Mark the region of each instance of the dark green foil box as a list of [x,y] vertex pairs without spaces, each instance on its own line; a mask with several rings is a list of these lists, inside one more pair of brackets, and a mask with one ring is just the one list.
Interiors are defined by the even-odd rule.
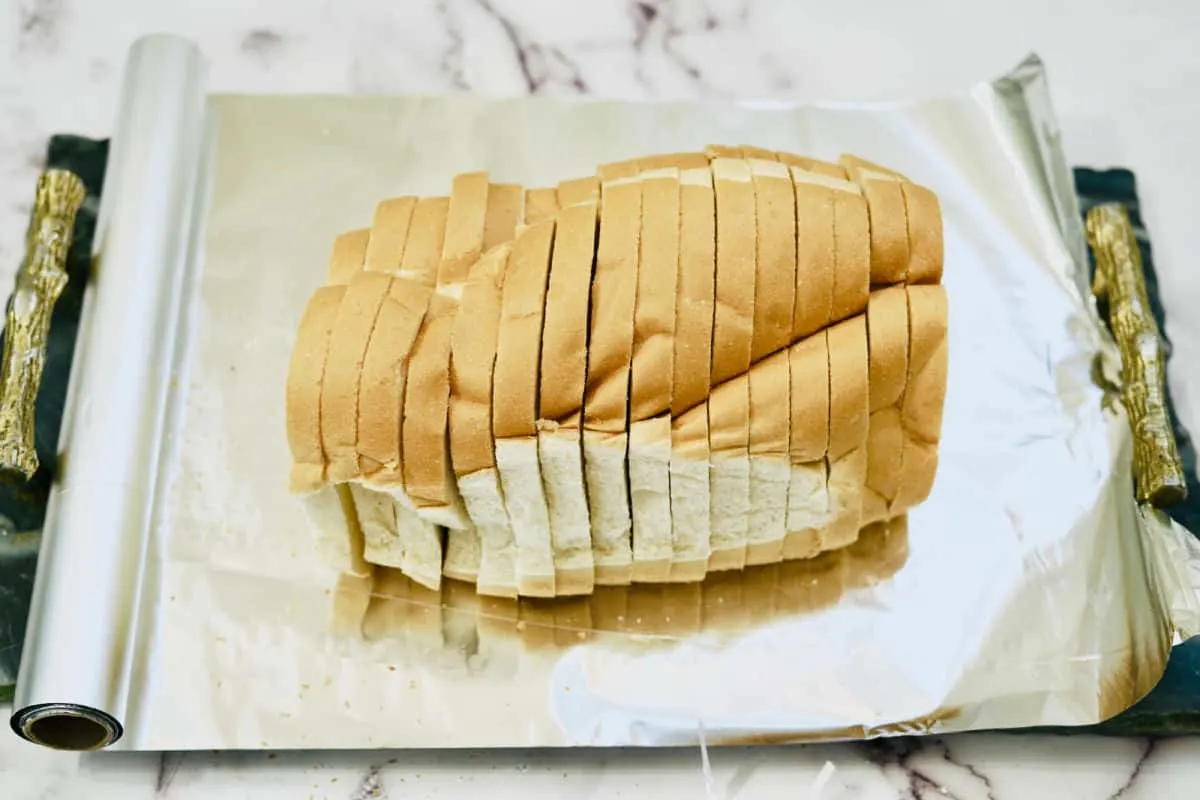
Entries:
[[[0,484],[0,703],[11,700],[17,672],[37,560],[39,534],[56,465],[58,437],[90,261],[100,191],[108,152],[107,142],[58,135],[51,139],[45,167],[67,169],[81,177],[89,194],[76,219],[74,238],[68,261],[69,282],[54,310],[49,338],[45,371],[36,406],[36,447],[41,466],[30,482]],[[1118,717],[1094,728],[1068,730],[1124,734],[1200,733],[1200,636],[1173,649],[1163,680],[1149,696]],[[1150,301],[1161,331],[1166,329],[1150,247],[1139,212],[1134,176],[1126,170],[1097,171],[1077,169],[1074,175],[1083,213],[1098,203],[1118,202],[1125,206],[1133,222],[1141,253]],[[1193,532],[1200,531],[1200,487],[1197,483],[1196,450],[1171,407],[1172,423],[1188,481],[1189,501],[1168,511],[1172,517]],[[1170,357],[1170,341],[1164,343]]]

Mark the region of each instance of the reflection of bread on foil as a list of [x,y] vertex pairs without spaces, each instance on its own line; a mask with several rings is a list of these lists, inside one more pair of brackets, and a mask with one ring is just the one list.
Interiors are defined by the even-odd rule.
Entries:
[[450,580],[437,593],[417,584],[395,569],[377,569],[373,586],[366,578],[344,578],[339,635],[358,635],[379,645],[374,657],[463,669],[495,677],[514,673],[521,651],[564,650],[601,638],[611,644],[626,637],[644,644],[667,645],[699,635],[735,635],[790,617],[814,613],[839,603],[848,591],[868,588],[888,580],[903,566],[908,554],[907,516],[865,526],[851,546],[812,558],[716,573],[697,584],[637,584],[625,587],[598,587],[590,596],[550,599],[514,599],[479,596],[469,583]]
[[[490,183],[483,172],[455,176],[448,199],[399,198],[380,202],[371,227],[338,237],[325,286],[316,290],[299,324],[285,392],[293,490],[305,494],[321,541],[339,570],[364,575],[366,565],[396,568],[437,596],[443,577],[468,582],[480,595],[547,598],[597,595],[571,626],[652,636],[699,612],[699,626],[735,627],[774,608],[796,568],[785,564],[852,545],[866,524],[898,517],[928,496],[935,476],[946,382],[947,302],[942,286],[942,221],[935,196],[894,171],[848,155],[835,164],[757,148],[713,146],[702,152],[668,154],[600,165],[595,175],[542,190]],[[530,646],[558,643],[558,606],[521,606],[516,618]],[[701,582],[699,610],[666,614],[675,584]],[[454,620],[440,637],[467,643],[467,623]],[[704,581],[706,574],[772,565],[780,568]]]

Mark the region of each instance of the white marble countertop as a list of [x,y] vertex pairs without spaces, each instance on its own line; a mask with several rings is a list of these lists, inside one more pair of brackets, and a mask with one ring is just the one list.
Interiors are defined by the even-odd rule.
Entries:
[[[1200,304],[1200,281],[1188,249],[1200,163],[1194,156],[1194,132],[1200,128],[1200,5],[1185,0],[1130,3],[1119,0],[1020,0],[964,6],[949,0],[851,0],[566,3],[561,0],[425,0],[393,4],[375,0],[258,0],[251,2],[116,0],[105,3],[24,0],[10,4],[0,26],[0,283],[8,283],[18,263],[26,216],[47,135],[65,131],[102,136],[111,129],[123,55],[134,37],[163,30],[191,37],[212,61],[211,87],[219,91],[286,92],[386,92],[474,90],[492,94],[539,92],[632,98],[749,97],[872,99],[954,90],[999,73],[1034,49],[1046,60],[1068,154],[1075,164],[1129,166],[1137,172],[1165,295]],[[756,797],[1005,800],[1193,797],[1200,782],[1200,739],[1148,740],[1110,738],[984,735],[786,748],[713,751],[707,778],[697,750],[653,752],[358,753],[116,754],[80,757],[41,751],[0,732],[0,795],[6,798],[344,798],[429,797],[486,792],[492,797]],[[1176,376],[1173,389],[1181,405],[1194,409],[1200,399],[1200,369]],[[1177,340],[1200,341],[1200,316],[1175,314],[1167,331]],[[1179,362],[1200,364],[1200,355],[1177,352]]]

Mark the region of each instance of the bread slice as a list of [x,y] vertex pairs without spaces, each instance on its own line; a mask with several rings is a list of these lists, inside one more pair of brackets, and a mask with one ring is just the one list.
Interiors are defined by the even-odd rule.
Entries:
[[[405,398],[405,483],[422,519],[448,528],[467,529],[470,524],[455,481],[448,450],[449,369],[451,341],[459,297],[470,267],[478,258],[482,248],[485,230],[488,184],[485,172],[460,174],[454,178],[444,228],[445,239],[437,255],[436,280],[437,292],[432,300],[413,353]],[[429,266],[423,262],[419,269],[428,273]]]
[[900,183],[904,199],[908,229],[909,261],[906,278],[909,283],[939,283],[942,277],[944,254],[942,214],[937,196],[930,189],[908,181]]
[[742,159],[742,151],[740,147],[715,144],[711,144],[705,147],[705,153],[710,162],[716,159]]
[[399,275],[431,287],[436,286],[438,270],[445,235],[449,198],[445,197],[419,199],[414,206],[401,262]]
[[328,463],[326,478],[332,483],[341,483],[360,478],[362,474],[357,446],[359,383],[369,342],[381,307],[391,288],[391,277],[383,273],[362,271],[353,275],[347,285],[333,325],[324,375],[320,406],[322,443]]
[[716,301],[714,317],[712,383],[715,387],[709,403],[710,443],[712,460],[710,518],[711,526],[709,572],[744,567],[750,510],[749,440],[750,412],[749,384],[747,380],[733,381],[748,372],[752,355],[756,269],[756,239],[754,191],[750,166],[745,160],[717,157],[712,162],[716,202]]
[[[368,241],[365,250],[365,257],[361,265],[365,270],[382,272],[395,275],[399,273],[414,211],[417,205],[417,198],[409,196],[383,200],[376,207]],[[341,281],[336,281],[331,273],[330,282],[348,282],[349,276]]]
[[848,176],[844,167],[812,158],[786,152],[775,152],[775,157],[779,162],[791,167],[797,168],[804,172],[812,173],[839,180],[847,180]]
[[642,212],[634,334],[631,369],[629,454],[628,461],[632,526],[633,581],[644,583],[661,583],[669,577],[673,553],[670,490],[671,421],[670,408],[672,398],[676,300],[680,226],[680,194],[679,171],[673,167],[642,172]]
[[796,223],[794,191],[788,168],[773,161],[751,160],[749,164],[752,178],[755,207],[756,243],[757,250],[755,272],[751,361],[756,362],[790,345],[792,338],[793,318],[796,287]]
[[362,535],[349,494],[344,489],[325,482],[325,460],[320,430],[320,402],[323,374],[334,321],[345,291],[340,285],[318,288],[310,299],[300,323],[289,367],[286,397],[287,433],[293,461],[290,479],[290,491],[302,494],[306,512],[313,525],[316,546],[326,563],[345,573],[365,574],[369,571],[362,559]]
[[788,496],[791,468],[789,460],[790,390],[789,351],[785,347],[752,366],[748,376],[751,404],[749,450],[750,458],[750,507],[746,554],[746,566],[776,563],[782,559],[787,531]]
[[290,361],[286,391],[286,420],[287,435],[292,457],[290,484],[291,492],[302,493],[315,491],[325,485],[325,454],[321,432],[321,392],[326,360],[335,320],[345,292],[345,286],[325,286],[316,290],[310,298],[300,321]]
[[456,175],[453,179],[451,193],[448,204],[444,242],[438,267],[437,282],[439,288],[461,286],[467,279],[470,268],[476,262],[483,251],[489,191],[488,176],[486,172],[473,172]]
[[560,210],[579,203],[590,203],[595,204],[599,202],[599,180],[595,177],[590,176],[563,181],[558,184],[556,191],[557,206]]
[[515,184],[490,184],[488,189],[486,214],[482,247],[483,253],[502,243],[510,242],[520,221],[523,210],[523,187]]
[[[781,559],[786,532],[787,499],[790,474],[789,460],[790,392],[787,348],[791,341],[796,281],[796,227],[793,185],[788,168],[774,161],[750,160],[755,191],[757,240],[755,319],[751,357],[757,362],[749,376],[750,408],[750,511],[747,554],[747,565],[775,563]],[[743,152],[758,152],[744,147]]]
[[876,263],[872,245],[872,228],[867,203],[856,184],[847,181],[834,184],[833,200],[836,259],[833,301],[831,311],[831,321],[836,322],[864,312],[867,308],[872,280],[871,275]]
[[524,224],[528,226],[554,217],[558,209],[557,190],[553,187],[547,188],[536,188],[526,190],[525,195]]
[[750,145],[741,145],[738,149],[742,158],[749,160],[758,160],[770,162],[778,162],[778,158],[776,153],[768,149]]
[[[493,379],[502,306],[503,284],[512,244],[506,243],[486,252],[471,269],[464,289],[452,339],[449,423],[452,462],[460,492],[478,537],[473,540],[450,531],[443,573],[448,577],[476,582],[479,594],[517,597],[516,540],[505,506],[496,463],[492,419]],[[470,550],[477,540],[479,551],[477,559]]]
[[896,173],[882,169],[855,156],[843,155],[839,161],[846,169],[849,176],[861,189],[869,209],[871,285],[883,286],[906,282],[910,256],[904,194],[900,184],[903,178]]
[[[456,175],[453,179],[447,214],[445,235],[437,277],[438,291],[457,298],[472,266],[478,261],[483,248],[486,233],[490,186],[486,172],[472,172]],[[480,546],[477,532],[470,521],[457,486],[447,447],[443,463],[451,510],[457,523],[447,522],[446,546],[447,560],[452,553],[455,561],[450,566],[451,571],[477,569]],[[439,401],[435,413],[445,419],[448,428],[449,400],[449,377],[447,371],[447,393],[443,405]],[[445,355],[449,369],[450,345],[448,341]],[[443,560],[443,572],[447,568]]]
[[[503,252],[490,257],[500,261],[483,268],[482,286],[470,287],[478,262],[470,266],[452,340],[450,405],[448,410],[451,444],[451,461],[455,459],[455,373],[453,340],[462,324],[477,324],[479,317],[471,310],[464,311],[467,291],[491,293],[487,299],[476,298],[471,304],[486,303],[482,318],[488,320],[487,342],[482,351],[486,363],[474,372],[481,387],[486,383],[485,391],[475,396],[474,407],[485,413],[485,417],[476,417],[467,423],[486,437],[487,465],[467,476],[455,463],[456,484],[472,525],[466,528],[447,530],[443,575],[472,583],[477,582],[484,562],[484,537],[488,539],[488,566],[486,570],[485,591],[515,597],[514,540],[503,502],[494,461],[494,447],[491,434],[491,381],[500,303],[501,280],[523,205],[523,187],[513,184],[487,184],[481,251],[486,253],[503,244]],[[461,440],[464,422],[457,423]],[[494,306],[495,318],[490,315]]]
[[865,315],[858,315],[830,327],[827,333],[829,358],[830,401],[828,465],[831,522],[822,533],[822,548],[839,549],[856,540],[860,528],[862,496],[866,478],[869,413],[869,358]]
[[583,446],[596,585],[626,585],[632,578],[631,518],[626,465],[628,434],[628,397],[634,326],[641,213],[641,184],[634,179],[601,183],[601,212],[591,304],[587,386],[585,391]]
[[[538,450],[554,555],[555,589],[557,596],[589,594],[595,585],[590,522],[584,476],[581,413],[587,378],[588,319],[597,230],[597,202],[593,200],[566,204],[559,213],[546,297],[542,338]],[[560,200],[581,196],[559,184]]]
[[343,285],[348,284],[353,275],[364,268],[365,257],[368,251],[371,229],[359,229],[339,235],[335,240],[327,275],[327,284],[332,285]]
[[[378,552],[382,544],[392,545],[394,526],[388,528],[387,506],[392,501],[385,499],[384,508],[364,491],[355,491],[356,486],[344,484],[319,491],[309,498],[307,504],[311,516],[317,519],[319,528],[337,530],[336,563],[340,562],[344,575],[355,566],[347,566],[345,559],[350,557],[345,548],[348,541],[356,559],[372,563],[386,562],[392,560],[390,547],[382,553]],[[341,235],[335,241],[327,278],[328,284],[344,288],[367,264],[371,230],[363,229]],[[359,470],[377,468],[377,462],[360,458]],[[362,581],[349,580],[346,586],[361,587]],[[332,318],[328,325],[335,324]]]
[[[441,540],[439,530],[417,516],[412,500],[404,489],[400,440],[408,362],[433,290],[422,280],[393,277],[369,340],[359,379],[357,441],[363,484],[352,486],[350,492],[364,535],[364,556],[370,563],[403,569],[407,553],[422,552]],[[355,259],[364,271],[399,276],[418,199],[411,196],[384,200],[377,206],[363,257]],[[337,279],[331,270],[330,281]]]
[[886,519],[901,478],[904,433],[901,423],[901,402],[907,380],[908,342],[908,321],[907,294],[904,286],[894,286],[874,291],[868,304],[867,319],[870,364],[869,371],[870,417],[868,435],[868,455],[867,478],[862,504],[863,524]]
[[908,380],[902,404],[901,423],[906,437],[901,469],[902,478],[890,510],[895,515],[927,499],[933,486],[937,468],[937,445],[940,435],[947,382],[948,354],[948,303],[944,287],[940,285],[907,286],[909,325]]
[[828,177],[793,166],[790,171],[794,191],[796,230],[796,286],[792,316],[792,340],[796,341],[824,330],[832,318],[836,264],[834,192]]
[[[360,376],[357,446],[363,468],[364,492],[355,489],[352,493],[366,539],[366,557],[371,563],[398,568],[404,565],[405,541],[399,537],[396,519],[400,516],[408,527],[418,523],[412,503],[404,489],[400,448],[403,381],[408,361],[432,293],[427,287],[405,279],[394,278],[380,308],[377,321],[368,346]],[[366,495],[387,492],[386,502],[399,507],[389,511],[382,507],[383,501]]]
[[493,380],[492,422],[497,463],[507,511],[516,537],[516,569],[519,592],[524,596],[553,597],[555,593],[555,568],[548,510],[543,488],[538,453],[537,431],[540,357],[546,290],[556,222],[552,216],[525,229],[516,236],[504,281],[502,307]]
[[707,400],[710,390],[716,271],[715,202],[711,171],[706,164],[703,168],[685,169],[680,174],[680,232],[674,344],[670,481],[672,525],[672,562],[668,580],[675,582],[700,581],[706,574],[710,549],[709,425]]
[[822,550],[821,532],[831,521],[827,460],[830,416],[829,351],[826,331],[821,331],[796,342],[788,351],[790,397],[789,458],[790,463],[786,520],[787,530],[782,556],[784,560],[811,558]]

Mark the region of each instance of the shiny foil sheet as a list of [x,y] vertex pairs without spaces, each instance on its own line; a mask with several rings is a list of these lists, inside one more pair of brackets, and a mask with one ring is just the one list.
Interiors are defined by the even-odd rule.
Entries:
[[[102,211],[98,275],[63,443],[69,455],[48,523],[13,725],[47,744],[58,729],[116,728],[115,749],[308,748],[734,744],[1093,722],[1117,713],[1148,692],[1162,672],[1172,640],[1200,629],[1193,578],[1200,563],[1187,532],[1134,499],[1132,431],[1120,400],[1121,355],[1096,311],[1089,284],[1085,238],[1038,61],[958,96],[906,105],[830,106],[575,103],[541,99],[205,95],[202,58],[183,41],[152,38],[133,51]],[[517,603],[484,599],[451,580],[436,594],[382,569],[369,581],[340,578],[321,560],[302,501],[288,493],[283,391],[296,324],[339,232],[365,226],[382,197],[442,194],[454,173],[483,169],[497,180],[544,186],[622,157],[699,148],[711,142],[745,143],[826,157],[852,151],[896,169],[939,193],[945,220],[945,275],[950,308],[950,366],[937,482],[930,498],[903,519],[866,529],[854,547],[807,561],[721,574],[699,585],[604,588],[584,599]]]

